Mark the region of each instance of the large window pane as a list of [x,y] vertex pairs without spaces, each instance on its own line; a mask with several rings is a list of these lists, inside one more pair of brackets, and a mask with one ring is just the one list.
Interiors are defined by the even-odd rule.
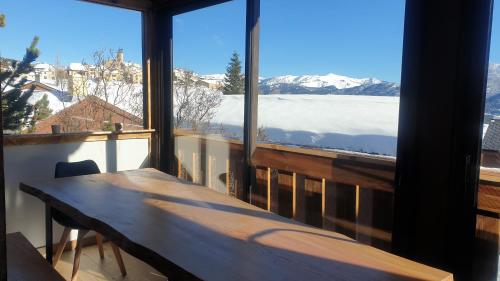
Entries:
[[403,35],[404,1],[336,1],[314,0],[304,5],[299,1],[263,0],[261,4],[261,29],[259,99],[257,139],[259,143],[255,157],[257,185],[252,191],[252,203],[272,211],[317,226],[343,233],[363,242],[390,250],[392,222],[393,183],[397,141],[399,105],[399,89]]
[[59,132],[104,131],[114,130],[116,123],[123,123],[123,130],[143,129],[142,113],[143,99],[142,74],[141,13],[132,11],[75,1],[59,1],[55,0],[39,1],[19,0],[2,3],[2,12],[7,16],[6,26],[0,30],[1,41],[9,43],[0,45],[0,63],[2,72],[9,73],[14,72],[22,60],[26,49],[36,35],[39,39],[38,45],[39,55],[27,60],[31,67],[23,71],[19,77],[13,77],[7,81],[8,85],[2,93],[4,114],[3,128],[5,133],[52,133],[52,125],[60,128]]
[[500,197],[500,10],[496,4],[493,11],[493,17],[491,38],[490,55],[485,103],[485,112],[483,128],[483,135],[481,157],[481,166],[480,179],[477,196],[478,198],[477,205],[478,211],[476,233],[478,249],[477,262],[477,272],[478,280],[498,280],[499,242],[500,233],[499,228],[498,210],[500,210],[500,204],[498,204]]
[[245,4],[245,0],[237,0],[175,16],[173,20],[174,24],[174,110],[173,114],[175,130],[175,153],[177,161],[177,176],[230,195],[240,197],[243,190],[243,147],[244,81]]

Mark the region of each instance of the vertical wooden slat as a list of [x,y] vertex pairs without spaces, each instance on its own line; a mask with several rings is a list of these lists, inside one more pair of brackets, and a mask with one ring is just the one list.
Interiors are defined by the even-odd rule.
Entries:
[[268,167],[267,174],[267,184],[268,206],[268,211],[278,213],[279,209],[279,196],[278,175],[278,170],[274,169]]
[[178,178],[183,178],[182,175],[183,175],[182,170],[183,153],[182,150],[179,149],[178,152],[178,163],[177,172],[178,170],[177,174]]
[[238,192],[242,192],[242,191],[239,186],[239,165],[238,167],[239,159],[237,158],[232,158],[234,159],[231,164],[232,165],[231,170],[231,187],[232,192],[236,198],[241,199],[243,200],[244,199],[240,196],[244,196]]
[[267,209],[267,168],[261,168],[259,167],[255,169],[256,181],[256,186],[252,191],[252,202],[259,207],[265,209]]
[[292,185],[293,191],[293,207],[292,205],[293,211],[293,219],[298,221],[305,222],[305,176],[293,172],[293,187]]
[[334,224],[333,220],[334,216],[334,207],[333,209],[334,201],[334,184],[326,181],[323,177],[321,186],[322,188],[322,214],[323,228],[329,230],[334,230]]
[[197,153],[193,152],[192,155],[192,182],[194,183],[198,183],[198,172],[197,157]]
[[207,185],[209,188],[213,188],[212,183],[212,157],[210,154],[208,157],[208,174],[207,176],[208,180]]
[[322,199],[321,204],[321,212],[322,215],[323,221],[326,215],[326,181],[323,177],[321,184]]
[[355,227],[356,225],[355,231],[356,239],[358,239],[358,235],[359,211],[359,207],[360,197],[359,199],[360,193],[360,186],[358,185],[356,185],[355,190]]
[[478,280],[497,280],[497,276],[499,256],[499,245],[500,223],[499,219],[495,218],[478,215],[476,225],[476,251],[481,258],[475,260],[475,265],[477,268],[475,276]]
[[268,166],[267,171],[267,210],[270,211],[271,211],[271,170]]
[[230,160],[228,159],[226,159],[226,194],[229,195],[231,194],[231,189],[230,191],[231,186],[230,179]]

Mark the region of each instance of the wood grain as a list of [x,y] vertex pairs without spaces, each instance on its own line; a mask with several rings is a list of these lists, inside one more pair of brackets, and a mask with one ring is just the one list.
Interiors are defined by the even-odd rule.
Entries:
[[293,194],[292,197],[292,215],[293,219],[301,222],[305,222],[305,214],[306,210],[305,201],[305,176],[301,175],[302,174],[293,173],[293,177],[292,190]]
[[7,234],[7,272],[9,281],[38,281],[42,280],[61,281],[65,281],[38,252],[20,232],[15,233]]
[[351,280],[452,280],[451,274],[360,244],[343,235],[307,226],[260,209],[251,205],[200,186],[189,184],[153,169],[143,169],[123,172],[55,179],[42,182],[28,182],[20,184],[22,190],[39,198],[56,208],[62,210],[80,223],[98,231],[113,241],[124,250],[142,259],[173,280],[197,279],[212,280],[330,280],[334,279]]
[[10,135],[4,136],[3,144],[6,146],[33,145],[50,144],[55,144],[77,142],[83,142],[102,141],[115,140],[138,139],[144,139],[151,138],[155,130],[139,130],[137,131],[126,131],[118,133],[110,132],[84,132],[74,133],[52,134],[32,134]]

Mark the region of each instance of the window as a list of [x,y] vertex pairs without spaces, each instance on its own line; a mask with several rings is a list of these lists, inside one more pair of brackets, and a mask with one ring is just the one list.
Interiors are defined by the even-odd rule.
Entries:
[[500,234],[498,227],[499,222],[497,214],[491,211],[499,207],[489,202],[494,202],[498,195],[500,172],[500,39],[500,10],[496,4],[493,10],[493,16],[490,51],[490,56],[485,103],[485,111],[483,129],[483,134],[481,156],[481,166],[480,179],[477,197],[478,197],[477,207],[478,211],[476,227],[476,236],[478,240],[479,250],[478,252],[481,257],[481,262],[479,262],[478,271],[485,280],[493,280],[498,279],[498,263],[499,257],[498,238]]
[[178,177],[197,183],[226,194],[239,197],[243,191],[244,158],[242,141],[243,133],[244,107],[244,80],[245,4],[245,0],[236,0],[183,14],[177,15],[173,18],[174,28],[173,40],[174,44],[174,107],[173,118],[175,129],[175,154],[177,161],[176,172]]
[[397,139],[399,106],[399,88],[403,39],[404,1],[333,1],[315,0],[307,3],[279,0],[262,0],[261,5],[260,69],[258,108],[257,152],[254,156],[257,185],[252,191],[252,203],[287,217],[291,217],[309,224],[340,232],[358,240],[385,249],[390,249],[392,222],[393,181]]
[[[114,131],[114,123],[123,123],[124,130],[143,129],[143,108],[141,18],[142,13],[75,1],[60,2],[55,0],[39,1],[22,0],[4,3],[1,11],[7,16],[7,25],[0,30],[0,36],[10,43],[0,46],[2,71],[13,71],[12,62],[19,62],[34,36],[38,36],[40,42],[35,46],[40,52],[30,62],[33,68],[22,73],[21,77],[11,80],[6,90],[3,128],[5,133],[17,134],[36,133],[51,133],[54,127],[63,132]],[[18,96],[30,97],[24,102],[18,102]],[[39,21],[41,14],[45,20]],[[27,79],[19,84],[21,78]],[[50,8],[57,5],[58,9]]]
[[486,90],[485,111],[483,133],[482,160],[482,166],[486,169],[494,170],[495,169],[500,169],[500,43],[499,39],[500,31],[500,10],[495,6],[493,18],[490,53],[490,62],[488,70],[487,91]]

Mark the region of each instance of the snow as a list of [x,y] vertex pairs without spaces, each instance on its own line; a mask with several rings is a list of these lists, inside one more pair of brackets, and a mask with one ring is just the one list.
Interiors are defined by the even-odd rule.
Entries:
[[210,82],[214,83],[221,82],[225,79],[225,74],[212,74],[208,75],[202,75],[201,74],[200,79],[206,82]]
[[338,89],[342,89],[355,87],[367,84],[377,84],[383,82],[379,80],[374,78],[353,78],[345,76],[338,75],[333,73],[330,73],[326,75],[307,75],[299,76],[291,75],[279,76],[268,79],[263,82],[267,85],[271,86],[281,84],[292,84],[307,87],[317,88],[330,86],[334,86]]
[[69,70],[78,71],[85,71],[85,66],[81,63],[70,63],[69,68]]
[[[110,82],[108,85],[108,101],[121,109],[140,117],[142,116],[142,110],[138,112],[137,104],[142,103],[142,84],[134,84],[129,88],[115,82]],[[57,86],[55,81],[51,80],[41,80],[42,83],[55,89],[54,91],[39,90],[35,90],[32,95],[28,100],[29,104],[33,105],[45,96],[46,94],[49,101],[49,107],[52,111],[53,115],[68,107],[78,102],[79,98],[68,93],[65,89],[61,90],[59,86]],[[88,94],[95,94],[96,82],[88,81]],[[95,95],[105,101],[105,97],[102,95]],[[85,97],[80,97],[81,99]]]
[[[370,84],[375,84],[382,83],[382,81],[375,78],[354,78],[330,73],[325,75],[304,75],[300,76],[292,75],[287,75],[274,77],[267,79],[263,77],[259,77],[259,83],[261,82],[269,86],[284,84],[289,84],[298,85],[306,87],[317,88],[330,86],[334,86],[338,89],[350,88]],[[206,75],[195,75],[205,82],[215,84],[223,82],[226,74],[210,74]],[[176,71],[180,73],[183,69],[176,69]]]
[[483,123],[483,129],[482,136],[483,140],[484,138],[489,126],[489,124],[485,123],[484,125]]
[[[318,147],[392,156],[396,155],[397,136],[399,101],[399,97],[361,96],[323,95],[259,95],[258,126],[264,128],[270,142],[303,146]],[[226,132],[241,138],[243,123],[244,101],[243,95],[223,96],[223,101],[211,123],[216,124],[221,124]]]
[[49,102],[49,107],[52,111],[53,114],[57,113],[62,110],[76,102],[76,99],[64,92],[37,91],[34,91],[32,95],[28,100],[28,104],[34,105],[38,101],[43,98],[46,94]]
[[50,71],[53,67],[50,65],[46,63],[38,63],[36,64],[32,67],[36,70],[46,71]]

